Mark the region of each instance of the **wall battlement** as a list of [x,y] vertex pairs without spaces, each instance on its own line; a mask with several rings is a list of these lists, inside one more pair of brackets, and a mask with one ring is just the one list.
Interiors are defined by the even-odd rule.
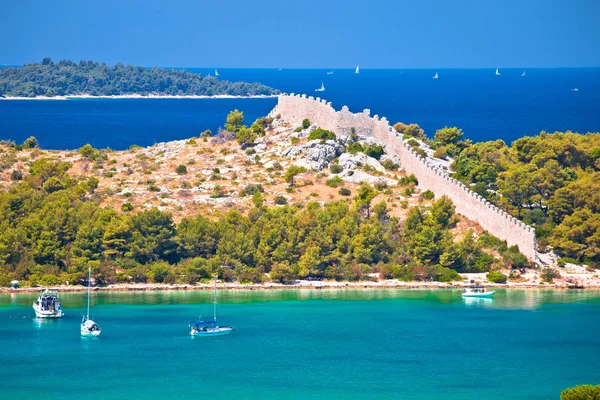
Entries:
[[518,245],[521,252],[532,261],[536,261],[536,242],[534,229],[518,220],[489,202],[459,181],[449,176],[445,172],[418,155],[414,149],[404,141],[403,136],[392,128],[385,117],[370,116],[370,110],[366,109],[360,113],[351,113],[346,105],[339,112],[333,108],[332,103],[320,98],[309,96],[292,94],[279,95],[276,107],[269,113],[270,117],[281,116],[282,120],[292,124],[300,124],[305,117],[320,127],[335,132],[338,137],[348,137],[353,127],[359,137],[369,138],[382,145],[387,153],[398,156],[406,173],[415,175],[421,188],[439,194],[447,195],[455,204],[457,212],[478,223],[494,236],[507,241],[508,245]]

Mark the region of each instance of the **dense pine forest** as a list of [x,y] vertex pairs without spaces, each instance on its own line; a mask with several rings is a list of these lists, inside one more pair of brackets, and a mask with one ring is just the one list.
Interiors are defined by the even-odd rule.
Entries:
[[418,126],[400,124],[395,127],[404,133],[427,142],[434,149],[436,157],[453,159],[454,177],[462,181],[478,193],[524,222],[535,227],[539,250],[546,251],[552,248],[567,261],[584,262],[594,266],[600,266],[600,133],[581,134],[570,132],[541,133],[536,136],[519,138],[509,146],[501,140],[474,143],[464,139],[462,130],[455,127],[437,130],[433,139],[427,139]]
[[105,96],[124,95],[170,95],[185,96],[189,95],[202,96],[230,95],[237,96],[275,95],[278,91],[259,83],[232,82],[181,70],[155,68],[147,68],[118,64],[112,67],[92,61],[83,61],[76,63],[65,59],[55,63],[49,58],[44,58],[41,63],[27,64],[21,67],[0,69],[0,97],[21,97],[81,95]]

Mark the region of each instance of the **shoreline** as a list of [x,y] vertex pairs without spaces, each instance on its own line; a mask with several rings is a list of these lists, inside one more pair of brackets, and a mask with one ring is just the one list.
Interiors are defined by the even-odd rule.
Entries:
[[[463,289],[474,284],[462,282],[447,283],[437,282],[409,282],[389,281],[371,282],[373,281],[353,282],[306,281],[301,283],[288,284],[274,283],[256,284],[222,283],[217,285],[218,289],[236,291],[248,290],[265,291],[290,290],[332,290],[355,289],[397,289],[418,290],[422,289],[451,290]],[[214,290],[214,285],[210,283],[192,285],[188,284],[150,284],[115,284],[92,287],[92,291],[113,292],[159,291],[191,291]],[[510,283],[506,284],[483,284],[487,289],[515,289],[526,290],[541,289],[564,290],[600,290],[600,286],[587,286],[580,288],[569,288],[569,285],[563,283],[547,284],[521,283]],[[46,287],[25,287],[18,289],[0,288],[0,294],[15,293],[38,293]],[[63,292],[85,292],[88,287],[77,285],[55,285],[47,287]]]
[[51,97],[46,96],[26,97],[18,97],[14,96],[4,97],[0,97],[0,100],[71,100],[94,99],[256,99],[277,98],[279,95],[256,95],[250,96],[228,95],[216,95],[212,96],[198,95],[144,95],[137,94],[119,95],[105,95],[97,96],[86,94],[82,94],[78,95],[55,96]]

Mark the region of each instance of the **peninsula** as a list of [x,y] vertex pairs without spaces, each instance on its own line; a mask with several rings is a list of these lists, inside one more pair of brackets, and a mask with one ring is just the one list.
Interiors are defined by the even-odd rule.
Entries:
[[279,91],[258,83],[232,82],[179,69],[148,68],[119,64],[112,67],[92,61],[83,61],[76,63],[65,59],[55,63],[49,58],[44,58],[41,63],[33,63],[18,67],[11,67],[0,69],[0,98],[25,98],[52,99],[75,98],[125,98],[132,97],[136,98],[187,97],[192,98],[215,97],[260,97],[277,95]]
[[8,142],[0,146],[0,286],[7,286],[15,278],[27,286],[81,283],[89,266],[97,282],[110,290],[148,290],[164,288],[201,288],[219,265],[231,265],[233,270],[221,270],[221,279],[244,288],[312,287],[316,281],[320,287],[452,287],[448,283],[472,280],[521,287],[552,283],[561,287],[599,287],[597,234],[600,229],[597,192],[600,134],[553,133],[517,140],[511,148],[502,142],[469,143],[458,128],[441,128],[430,140],[416,124],[391,124],[366,110],[356,114],[343,107],[338,112],[326,100],[295,95],[279,95],[278,104],[267,116],[247,124],[241,111],[232,110],[218,135],[207,131],[194,138],[119,151],[96,149],[89,145],[73,151],[44,151],[33,137],[19,145]]

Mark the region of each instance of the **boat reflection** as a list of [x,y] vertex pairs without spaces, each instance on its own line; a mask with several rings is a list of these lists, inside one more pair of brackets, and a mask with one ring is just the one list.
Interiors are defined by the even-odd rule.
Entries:
[[471,307],[489,307],[493,305],[494,303],[494,299],[492,298],[486,298],[466,297],[462,297],[462,300],[465,305]]

